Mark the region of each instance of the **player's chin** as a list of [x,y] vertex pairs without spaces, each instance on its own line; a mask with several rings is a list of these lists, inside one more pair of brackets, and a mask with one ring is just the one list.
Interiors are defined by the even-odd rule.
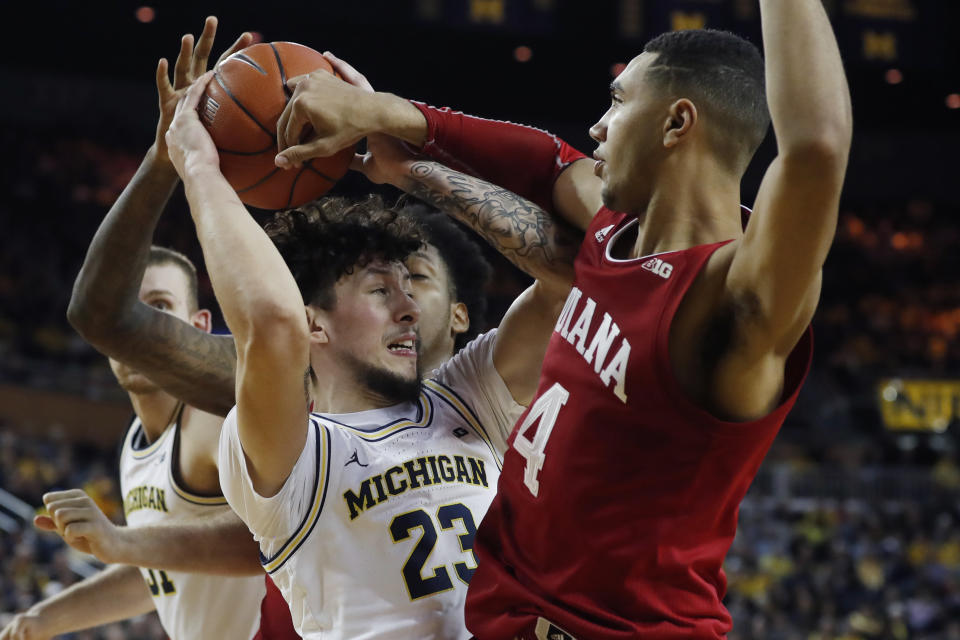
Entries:
[[141,394],[153,392],[158,389],[157,385],[145,376],[123,365],[114,368],[115,375],[120,386],[128,393]]

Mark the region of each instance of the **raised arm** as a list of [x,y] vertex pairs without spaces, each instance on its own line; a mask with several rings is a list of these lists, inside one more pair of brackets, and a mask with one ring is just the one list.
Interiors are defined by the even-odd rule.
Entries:
[[779,153],[763,179],[755,205],[754,213],[728,272],[726,287],[731,299],[745,301],[756,311],[748,347],[757,356],[770,353],[784,359],[791,351],[813,315],[820,293],[821,269],[835,233],[840,194],[846,168],[852,132],[850,97],[836,40],[820,0],[761,0],[761,14],[766,63],[767,95]]
[[81,552],[91,554],[106,564],[126,564],[149,568],[222,575],[258,575],[263,572],[259,559],[259,548],[245,524],[231,511],[193,521],[131,528],[117,525],[110,521],[93,500],[81,489],[45,493],[43,498],[48,514],[35,517],[34,522],[38,529],[56,532],[67,544]]
[[[308,158],[331,154],[373,133],[382,133],[401,139],[419,149],[425,154],[463,173],[487,180],[534,202],[542,208],[559,214],[576,227],[584,230],[601,204],[601,181],[593,172],[593,161],[553,134],[530,126],[472,116],[447,108],[438,108],[382,92],[374,93],[365,77],[344,61],[327,52],[325,56],[348,85],[322,71],[292,79],[293,95],[278,123],[279,165],[299,163]],[[298,144],[307,124],[316,134],[308,142]]]
[[310,337],[304,302],[294,279],[275,246],[250,215],[220,171],[216,147],[197,116],[196,107],[213,73],[208,72],[190,87],[178,105],[176,115],[167,135],[171,158],[181,176],[214,292],[237,344],[237,375],[236,386],[238,431],[255,491],[271,497],[282,487],[306,442],[308,401],[303,383],[308,370]]
[[[184,89],[205,70],[215,37],[217,18],[209,17],[194,48],[192,35],[184,35],[174,70],[174,83],[169,81],[167,60],[160,59],[156,72],[160,111],[156,137],[134,177],[112,207],[96,232],[75,283],[67,314],[70,322],[85,339],[101,352],[138,370],[172,394],[191,405],[224,416],[233,404],[235,354],[232,337],[211,335],[140,301],[137,293],[145,270],[155,227],[178,180],[176,172],[168,156],[164,135],[173,117],[177,102]],[[245,32],[224,55],[248,45],[252,38]]]
[[415,159],[395,140],[379,134],[369,138],[368,154],[355,164],[373,181],[390,183],[444,211],[473,229],[516,266],[536,279],[535,283],[513,303],[501,323],[493,353],[495,367],[518,403],[527,404],[535,393],[542,361],[555,322],[573,280],[573,262],[583,235],[532,202],[480,179],[457,172],[435,161]]
[[154,610],[154,604],[148,588],[138,568],[133,566],[114,565],[34,605],[25,612],[17,615],[0,633],[0,640],[47,640],[59,635],[90,628],[134,617]]

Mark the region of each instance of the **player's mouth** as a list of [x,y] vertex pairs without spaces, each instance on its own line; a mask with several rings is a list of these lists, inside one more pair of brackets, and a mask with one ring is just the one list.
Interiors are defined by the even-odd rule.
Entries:
[[599,157],[595,151],[593,157],[595,160],[594,172],[596,176],[601,177],[602,171],[605,165],[605,161]]
[[410,333],[400,336],[388,343],[387,347],[391,354],[402,357],[411,357],[416,358],[417,354],[417,337],[415,333]]

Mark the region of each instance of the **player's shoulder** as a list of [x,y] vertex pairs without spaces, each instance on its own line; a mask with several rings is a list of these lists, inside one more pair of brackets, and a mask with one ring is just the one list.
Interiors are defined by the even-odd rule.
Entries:
[[489,363],[492,367],[492,354],[497,340],[498,330],[494,328],[486,332],[479,334],[439,367],[433,370],[427,379],[454,390],[470,388],[478,382],[477,375],[482,373]]

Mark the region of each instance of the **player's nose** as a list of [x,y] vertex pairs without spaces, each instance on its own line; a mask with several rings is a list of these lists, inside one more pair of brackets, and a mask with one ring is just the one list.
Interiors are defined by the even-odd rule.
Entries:
[[416,324],[419,320],[421,311],[419,306],[412,296],[405,292],[401,295],[397,296],[398,300],[395,312],[395,317],[398,322],[409,324]]
[[606,131],[605,118],[603,118],[589,128],[589,134],[592,139],[598,143],[606,140]]

